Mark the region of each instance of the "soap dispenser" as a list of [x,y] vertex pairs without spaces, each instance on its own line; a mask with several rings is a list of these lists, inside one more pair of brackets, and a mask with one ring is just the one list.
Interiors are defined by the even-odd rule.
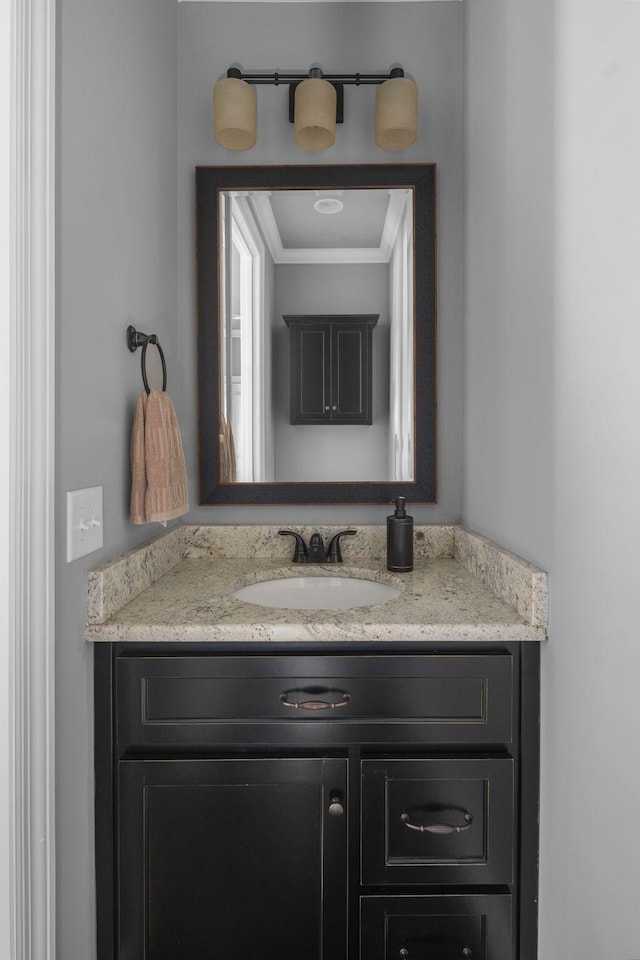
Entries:
[[406,514],[406,498],[398,496],[395,500],[396,507],[394,515],[387,516],[387,569],[394,572],[410,572],[413,568],[413,517]]

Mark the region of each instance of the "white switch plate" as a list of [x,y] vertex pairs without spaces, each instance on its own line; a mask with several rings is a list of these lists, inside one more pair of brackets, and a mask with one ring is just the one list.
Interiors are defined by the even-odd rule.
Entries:
[[67,563],[97,550],[103,546],[103,486],[98,486],[74,491],[67,492]]

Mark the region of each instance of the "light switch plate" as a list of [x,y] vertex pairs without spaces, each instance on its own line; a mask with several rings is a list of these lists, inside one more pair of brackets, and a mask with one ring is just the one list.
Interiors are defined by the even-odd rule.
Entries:
[[103,546],[103,486],[98,486],[74,491],[67,492],[67,563],[97,550]]

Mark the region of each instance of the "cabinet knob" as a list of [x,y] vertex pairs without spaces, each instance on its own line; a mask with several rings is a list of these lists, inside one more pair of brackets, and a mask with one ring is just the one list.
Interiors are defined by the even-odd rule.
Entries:
[[335,410],[337,410],[337,405],[333,405],[332,409]]
[[404,947],[403,946],[400,950],[400,957],[404,960],[409,957],[409,951]]
[[328,405],[326,405],[325,408],[326,411],[329,411],[330,410],[330,406]]
[[340,797],[338,796],[331,796],[328,811],[330,816],[335,817],[341,817],[344,813],[344,807]]

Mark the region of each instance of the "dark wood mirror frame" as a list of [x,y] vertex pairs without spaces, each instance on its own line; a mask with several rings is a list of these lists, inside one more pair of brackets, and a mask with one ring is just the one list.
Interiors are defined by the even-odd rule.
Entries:
[[[433,503],[437,500],[436,414],[436,169],[434,164],[386,164],[380,165],[263,166],[196,167],[197,296],[198,338],[199,502],[203,505],[238,505],[328,503],[387,503],[395,496],[405,496],[408,502]],[[414,200],[414,311],[415,466],[414,481],[225,483],[220,481],[219,432],[219,353],[218,202],[219,192],[228,190],[329,189],[357,189],[362,188],[412,188]]]

